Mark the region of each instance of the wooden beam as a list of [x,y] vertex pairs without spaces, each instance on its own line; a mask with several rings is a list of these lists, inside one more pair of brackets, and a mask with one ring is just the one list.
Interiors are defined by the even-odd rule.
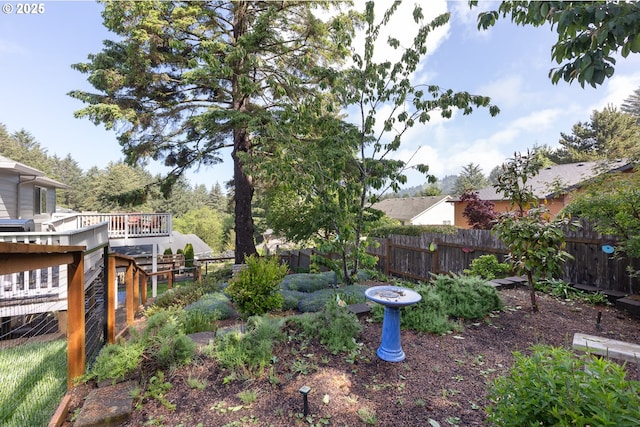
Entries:
[[108,267],[106,276],[107,284],[107,293],[106,297],[107,307],[107,343],[112,344],[116,342],[115,337],[116,321],[115,316],[116,308],[116,282],[117,278],[116,273],[116,259],[112,257],[108,257]]
[[73,385],[74,379],[84,374],[85,370],[86,357],[85,352],[85,309],[84,286],[84,256],[82,252],[76,252],[74,261],[68,265],[68,313],[67,320],[68,342],[67,346],[68,360],[68,390],[72,389]]
[[53,266],[64,265],[69,264],[74,262],[74,253],[35,253],[31,254],[27,253],[0,253],[0,275],[36,270]]
[[126,319],[127,325],[132,325],[134,321],[134,278],[133,271],[134,267],[131,263],[127,268],[125,276],[126,294]]

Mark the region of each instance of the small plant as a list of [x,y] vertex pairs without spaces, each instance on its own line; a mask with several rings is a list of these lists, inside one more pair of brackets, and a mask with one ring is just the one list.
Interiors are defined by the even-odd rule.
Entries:
[[206,380],[202,380],[198,378],[195,378],[191,376],[189,376],[186,381],[188,386],[193,389],[196,389],[201,391],[205,389],[207,385],[207,384]]
[[249,405],[257,400],[257,395],[256,391],[252,390],[243,390],[237,394],[237,397],[244,403],[242,404]]
[[164,373],[162,371],[158,371],[156,375],[152,376],[149,380],[146,392],[145,393],[145,397],[155,399],[172,412],[175,409],[176,405],[170,402],[165,396],[168,391],[173,387],[170,382],[165,381]]
[[194,266],[194,258],[195,258],[193,245],[191,243],[187,243],[185,246],[184,251],[185,263],[185,267],[190,268]]
[[287,273],[287,266],[279,264],[278,257],[262,258],[253,255],[245,258],[247,268],[243,269],[231,280],[229,285],[226,290],[231,299],[235,301],[239,310],[247,315],[260,315],[276,309],[281,309],[283,302],[283,297],[278,291],[280,283]]
[[359,417],[365,424],[370,425],[376,425],[377,423],[377,415],[375,410],[367,408],[368,407],[364,407],[357,410],[357,413]]
[[490,280],[497,278],[505,277],[510,274],[511,268],[508,264],[499,262],[496,256],[491,254],[492,255],[483,255],[473,260],[470,265],[470,268],[464,270],[464,274],[481,277],[481,279]]
[[610,361],[585,355],[579,357],[565,349],[546,346],[534,346],[531,357],[518,352],[514,353],[515,361],[508,375],[495,379],[489,393],[491,404],[487,409],[489,421],[494,425],[503,427],[551,425],[562,426],[640,426],[640,382],[626,379],[624,368]]

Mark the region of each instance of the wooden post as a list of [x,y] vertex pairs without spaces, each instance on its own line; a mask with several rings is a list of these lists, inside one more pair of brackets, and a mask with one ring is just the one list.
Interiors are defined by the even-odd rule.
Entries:
[[172,289],[173,277],[174,275],[173,270],[169,270],[168,273],[167,277],[168,279],[168,289]]
[[387,238],[385,244],[386,242],[386,246],[385,267],[385,275],[388,276],[389,274],[390,267],[391,249],[391,243],[389,238]]
[[147,293],[148,279],[150,277],[145,274],[142,274],[142,278],[143,284],[141,290],[141,294],[142,302],[143,306],[146,303],[147,299]]
[[127,325],[132,325],[134,321],[134,284],[133,269],[134,267],[132,263],[127,265],[126,270],[125,282],[126,286],[126,319]]
[[138,266],[134,263],[135,267],[134,272],[134,285],[133,289],[134,299],[134,313],[137,313],[140,305],[140,270]]
[[68,359],[68,390],[72,389],[74,379],[84,374],[86,361],[85,348],[85,314],[84,281],[84,256],[83,252],[73,252],[74,261],[68,265],[68,315],[67,319],[68,341],[67,355]]
[[107,334],[106,338],[108,343],[112,344],[115,343],[116,313],[116,282],[117,278],[116,271],[116,261],[113,256],[109,256],[108,259],[107,282],[107,293],[106,297],[107,313]]
[[435,242],[436,246],[436,248],[432,253],[432,269],[431,273],[434,274],[439,274],[439,254],[440,242]]

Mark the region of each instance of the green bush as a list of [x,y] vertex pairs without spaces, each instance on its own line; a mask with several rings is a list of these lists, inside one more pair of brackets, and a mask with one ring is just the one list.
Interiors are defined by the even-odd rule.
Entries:
[[336,299],[336,295],[340,295],[343,300],[348,304],[358,303],[367,301],[366,300],[365,292],[368,286],[360,285],[349,285],[338,289],[330,288],[322,289],[308,294],[304,293],[299,294],[301,297],[298,302],[297,307],[298,311],[303,312],[317,312],[323,309],[327,303]]
[[400,226],[379,227],[374,229],[369,232],[370,237],[386,238],[390,235],[420,236],[424,233],[432,233],[453,234],[457,234],[457,227],[450,225],[404,225]]
[[186,336],[183,328],[175,315],[166,311],[160,311],[147,319],[147,325],[140,335],[134,337],[134,341],[141,342],[145,349],[145,355],[156,363],[160,369],[171,368],[187,364],[191,361],[195,353],[195,344],[190,338]]
[[357,339],[362,330],[362,326],[359,321],[356,315],[348,310],[344,307],[339,306],[334,297],[334,299],[326,303],[324,307],[321,311],[293,317],[288,320],[288,325],[294,325],[302,329],[305,335],[309,337],[318,337],[321,343],[326,346],[328,350],[335,354],[342,351],[345,352],[358,348]]
[[624,368],[610,361],[590,356],[577,356],[565,349],[546,346],[534,346],[532,356],[527,356],[515,351],[515,361],[507,376],[496,378],[490,388],[489,395],[490,405],[487,409],[488,419],[494,425],[502,427],[551,426],[605,426],[628,427],[640,425],[640,382],[626,379]]
[[283,290],[287,290],[310,293],[323,289],[327,289],[333,285],[335,280],[335,272],[325,272],[316,274],[306,273],[301,273],[288,275],[281,281],[281,287]]
[[511,268],[509,264],[499,262],[496,256],[491,254],[492,255],[483,255],[473,260],[472,261],[469,269],[465,269],[464,273],[468,275],[478,276],[486,280],[491,280],[497,278],[507,277],[511,272]]
[[261,258],[256,256],[245,257],[247,268],[241,270],[235,277],[231,279],[226,291],[232,300],[237,304],[237,308],[243,313],[247,315],[260,315],[282,307],[283,297],[278,291],[281,282],[286,275],[288,266],[279,264],[278,257]]
[[171,248],[169,247],[170,248],[166,248],[163,253],[165,255],[172,255],[173,253]]
[[[414,330],[418,332],[428,332],[438,334],[443,334],[459,328],[457,324],[449,320],[444,302],[433,286],[422,284],[413,289],[420,294],[422,298],[421,301],[415,304],[401,308],[401,328]],[[381,323],[383,319],[384,307],[379,304],[375,304],[372,309],[372,316],[374,320]]]
[[186,282],[168,290],[157,296],[154,305],[158,308],[167,308],[173,306],[183,307],[187,305],[195,302],[200,299],[205,292],[205,287],[199,284],[192,282]]
[[138,367],[141,361],[144,350],[144,345],[139,342],[129,342],[120,344],[108,344],[102,348],[91,367],[83,378],[86,381],[93,379],[98,381],[109,380],[115,383],[119,380],[124,378]]
[[187,243],[185,246],[184,252],[185,260],[185,267],[189,268],[194,266],[194,259],[195,257],[193,245],[191,243]]
[[486,281],[476,276],[456,276],[438,275],[431,280],[436,292],[442,299],[447,315],[454,318],[471,320],[480,319],[484,317],[492,311],[501,309],[503,305],[498,293],[494,287],[488,285]]
[[233,309],[227,296],[222,293],[218,292],[203,295],[199,300],[189,305],[184,308],[182,320],[184,332],[188,334],[199,332],[212,331],[216,331],[216,321],[230,318],[233,314]]
[[273,361],[273,344],[283,340],[285,336],[281,329],[282,320],[261,316],[255,316],[248,319],[245,333],[227,333],[216,340],[215,355],[222,367],[229,369],[237,378],[248,378],[261,375],[266,367]]

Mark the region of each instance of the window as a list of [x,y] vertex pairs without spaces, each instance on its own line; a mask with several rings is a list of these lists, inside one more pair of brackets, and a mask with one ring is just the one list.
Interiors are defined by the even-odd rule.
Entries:
[[47,213],[47,188],[37,187],[35,189],[34,214],[43,214]]

